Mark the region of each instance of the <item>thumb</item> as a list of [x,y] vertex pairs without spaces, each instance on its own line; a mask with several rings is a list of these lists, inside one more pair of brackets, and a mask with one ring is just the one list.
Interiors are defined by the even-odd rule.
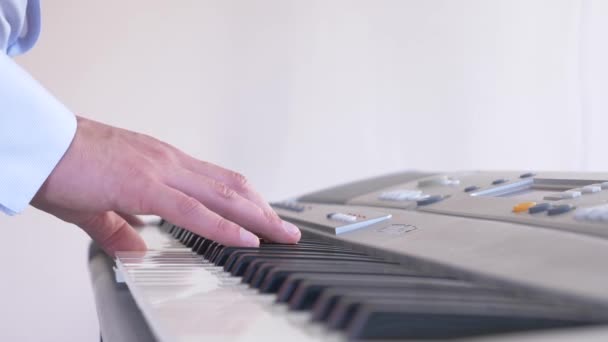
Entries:
[[144,241],[134,228],[121,216],[114,212],[109,211],[103,213],[91,215],[75,223],[80,227],[110,256],[114,257],[116,252],[121,251],[144,251],[147,249]]

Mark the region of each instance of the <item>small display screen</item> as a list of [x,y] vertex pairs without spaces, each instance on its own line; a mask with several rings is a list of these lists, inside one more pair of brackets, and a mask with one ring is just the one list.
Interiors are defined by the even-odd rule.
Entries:
[[559,194],[565,191],[576,189],[588,185],[603,182],[596,180],[544,179],[534,178],[536,179],[507,184],[478,192],[473,196],[488,197],[496,197],[517,199],[519,201],[543,201],[550,200],[551,196],[557,200],[560,198]]
[[519,189],[511,192],[503,193],[499,195],[492,197],[501,197],[517,199],[523,201],[541,201],[547,196],[556,195],[562,191],[557,191],[553,189],[538,189],[530,187],[531,188]]

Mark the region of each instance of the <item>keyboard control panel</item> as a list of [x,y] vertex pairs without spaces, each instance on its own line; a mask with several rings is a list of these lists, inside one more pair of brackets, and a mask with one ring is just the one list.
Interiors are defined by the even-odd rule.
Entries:
[[492,172],[456,172],[431,176],[416,180],[381,188],[349,199],[342,204],[358,205],[367,207],[392,208],[456,216],[517,223],[569,231],[577,233],[608,237],[608,230],[603,225],[608,219],[602,219],[603,205],[608,203],[608,173],[579,173],[494,171]]

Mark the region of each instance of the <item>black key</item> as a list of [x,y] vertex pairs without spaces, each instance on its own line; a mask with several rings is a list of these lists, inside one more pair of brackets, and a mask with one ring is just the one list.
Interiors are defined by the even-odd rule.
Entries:
[[170,230],[169,233],[172,237],[173,235],[179,228],[178,226],[174,225],[173,226]]
[[258,250],[269,251],[300,251],[304,250],[309,251],[339,251],[351,254],[364,255],[366,254],[338,247],[328,246],[319,246],[303,244],[292,245],[280,244],[265,244],[267,245],[262,245],[258,248],[250,247],[225,247],[212,261],[218,266],[223,266],[231,255],[235,252],[245,252]]
[[275,250],[253,249],[255,250],[234,251],[229,257],[226,261],[224,265],[224,269],[229,272],[232,268],[236,261],[243,255],[258,255],[261,257],[267,256],[272,257],[276,255],[276,254],[298,256],[308,255],[310,254],[328,256],[340,255],[357,256],[363,258],[377,259],[378,258],[369,257],[360,253],[352,251],[318,251],[320,252],[313,251],[309,251],[293,249],[285,250]]
[[460,287],[456,287],[430,286],[426,288],[421,288],[417,286],[413,288],[408,286],[384,288],[380,287],[358,287],[355,285],[352,287],[343,287],[327,288],[323,290],[314,304],[312,316],[312,321],[322,321],[327,320],[338,301],[344,298],[350,298],[362,302],[370,298],[379,299],[392,299],[396,300],[409,299],[422,299],[438,301],[449,299],[451,300],[460,299],[467,301],[481,300],[485,301],[489,300],[511,302],[523,300],[530,303],[530,299],[526,298],[521,299],[501,289],[492,288]]
[[205,239],[201,244],[196,253],[200,255],[204,255],[209,247],[213,244],[214,241],[209,239]]
[[313,277],[305,273],[295,273],[287,277],[280,288],[278,298],[286,300],[290,302],[309,302],[312,306],[324,289],[330,288],[345,288],[351,286],[375,288],[381,289],[384,288],[406,287],[412,289],[423,289],[435,286],[435,287],[442,286],[447,289],[452,288],[477,288],[474,284],[458,280],[439,278],[415,276],[387,275],[369,275],[347,274],[318,274]]
[[179,241],[182,245],[186,245],[186,244],[188,240],[192,235],[193,233],[188,231],[183,235]]
[[188,236],[184,239],[183,243],[187,248],[190,241],[195,235],[193,232],[190,232],[186,235]]
[[[420,281],[412,281],[412,289],[408,289],[407,285],[400,286],[398,290],[390,286],[383,289],[382,283],[375,287],[369,287],[365,295],[373,297],[377,296],[383,296],[385,291],[388,293],[412,292],[416,293],[419,291],[439,291],[443,293],[447,291],[456,293],[462,295],[463,292],[458,288],[451,286],[445,287],[437,284],[437,280],[447,280],[444,278],[439,278],[428,275],[415,274],[397,271],[379,272],[373,271],[363,271],[358,273],[336,272],[334,274],[354,275],[365,276],[401,276],[412,279],[419,279],[427,284],[426,288],[420,285]],[[289,308],[292,310],[307,310],[312,309],[324,292],[335,289],[330,287],[320,287],[312,285],[307,287],[306,283],[301,283],[300,287],[296,288],[293,294],[289,300]],[[486,296],[491,295],[495,296],[502,295],[507,299],[506,294],[495,291],[488,292],[478,288],[472,288],[464,287],[464,293],[473,293]],[[349,293],[353,286],[358,286],[358,282],[353,282],[353,284],[340,287],[335,290],[345,291],[339,293]],[[314,278],[310,281],[314,284]]]
[[201,237],[199,236],[198,235],[193,233],[191,237],[188,242],[187,241],[186,247],[192,249],[193,247],[199,239]]
[[336,262],[328,263],[289,263],[274,265],[267,263],[259,268],[252,280],[250,284],[252,287],[259,288],[263,292],[275,292],[279,290],[276,287],[281,285],[288,275],[295,273],[304,274],[344,274],[377,275],[393,275],[424,276],[421,272],[415,271],[396,264],[371,263],[355,262],[337,264]]
[[[439,303],[413,300],[405,301],[386,300],[367,302],[355,306],[352,318],[347,325],[348,338],[353,339],[435,339],[454,338],[518,331],[587,325],[593,323],[588,320],[577,318],[576,314],[554,307],[549,308],[537,305],[493,303],[469,303],[465,304],[461,301],[443,301]],[[330,325],[334,314],[338,311],[334,310],[330,316]]]
[[[309,281],[311,277],[305,273],[299,274],[299,273],[288,276],[278,293],[277,298],[277,302],[288,302],[302,281]],[[370,263],[366,261],[315,261],[315,264],[328,265],[334,264],[339,265],[344,264],[345,268],[352,265],[355,267],[358,265],[365,267],[364,265]],[[328,286],[331,286],[331,281],[335,280],[336,277],[340,276],[340,273],[323,273],[323,274],[315,277],[315,279],[323,282],[328,281]],[[436,275],[419,273],[421,274],[416,277],[438,279],[445,279],[450,280],[450,278],[446,278]],[[338,278],[339,286],[346,286],[349,284],[353,286],[351,277],[347,282],[341,282]],[[377,287],[384,285],[375,281],[372,283]],[[258,259],[249,266],[251,268],[258,263]],[[278,265],[282,265],[280,261],[276,261]],[[410,271],[414,273],[419,272],[415,270]],[[377,264],[374,260],[371,264]],[[310,263],[307,259],[305,262],[309,264]],[[408,272],[411,270],[403,268]],[[264,264],[271,262],[262,262]],[[382,266],[386,264],[378,264]],[[287,263],[289,260],[285,260]]]
[[398,264],[386,262],[386,263],[355,261],[344,261],[340,262],[332,261],[317,261],[313,263],[308,261],[292,260],[277,260],[264,262],[253,261],[248,268],[243,277],[242,281],[256,288],[260,287],[269,271],[279,269],[286,271],[290,271],[293,273],[300,273],[303,271],[311,271],[321,273],[345,273],[362,272],[372,270],[376,270],[380,272],[406,272],[409,274],[420,274],[419,271],[412,270]]
[[175,227],[177,228],[173,231],[172,235],[175,239],[180,234],[183,229],[184,228],[179,227]]
[[198,236],[196,240],[196,241],[192,247],[192,251],[196,253],[205,239],[203,237],[199,236]]
[[[272,293],[277,292],[287,277],[292,274],[305,274],[309,276],[309,279],[315,279],[316,276],[323,274],[341,275],[366,276],[396,276],[419,277],[424,277],[420,274],[397,267],[390,270],[384,270],[379,267],[375,268],[369,267],[333,268],[329,267],[325,270],[319,267],[317,269],[311,268],[307,269],[303,268],[292,270],[279,267],[275,267],[273,270],[269,271],[259,288],[260,292],[265,293]],[[303,310],[311,308],[313,303],[310,299],[315,299],[308,296],[304,296],[300,297],[294,296],[290,302],[290,308],[296,310]]]
[[[233,276],[239,276],[243,275],[252,260],[267,258],[265,259],[290,259],[309,260],[310,262],[314,262],[320,260],[351,261],[355,261],[359,260],[368,261],[376,260],[379,262],[383,262],[382,260],[369,257],[353,255],[339,255],[303,253],[273,254],[268,254],[264,255],[260,254],[243,254],[234,262],[232,267],[228,270]],[[223,267],[226,271],[226,266]]]
[[179,240],[180,243],[184,244],[184,243],[187,239],[192,233],[189,231],[187,231],[183,234],[182,235]]
[[203,255],[204,258],[208,260],[210,255],[212,254],[216,247],[220,246],[222,245],[215,241],[213,242],[212,242],[206,250],[204,254]]
[[224,249],[226,248],[226,246],[220,245],[218,245],[210,252],[208,257],[207,259],[211,262],[213,262],[214,258]]
[[183,240],[182,238],[182,244],[187,247],[192,247],[187,245],[189,244],[191,239],[193,239],[195,233],[189,232]]
[[168,222],[163,220],[162,224],[161,225],[161,229],[166,232],[166,233],[171,234],[171,233],[175,228],[176,227],[172,224]]

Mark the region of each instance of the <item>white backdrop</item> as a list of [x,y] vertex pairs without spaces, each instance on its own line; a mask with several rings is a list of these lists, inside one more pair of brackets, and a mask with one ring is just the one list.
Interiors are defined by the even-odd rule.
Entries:
[[[457,169],[511,169],[598,170],[608,168],[608,158],[604,157],[608,78],[606,38],[608,17],[608,2],[600,0],[366,0],[262,0],[100,1],[56,0],[43,3],[43,32],[37,48],[18,60],[74,111],[105,122],[155,135],[198,157],[242,171],[271,200],[359,178],[402,169],[452,170]],[[85,264],[86,236],[74,228],[32,210],[17,218],[0,217],[3,230],[1,262],[5,275],[0,290],[2,295],[0,340],[92,341],[97,338],[97,323]]]

